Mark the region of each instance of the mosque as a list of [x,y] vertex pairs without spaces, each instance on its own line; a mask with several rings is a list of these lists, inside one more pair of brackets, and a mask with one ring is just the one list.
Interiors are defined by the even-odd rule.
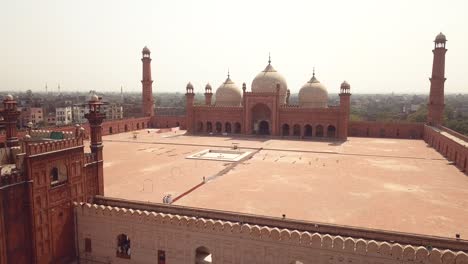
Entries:
[[312,78],[303,85],[299,93],[299,105],[293,105],[289,103],[290,92],[285,79],[272,65],[270,59],[268,65],[252,80],[251,91],[247,91],[246,83],[242,83],[242,90],[228,77],[215,92],[215,100],[212,102],[212,88],[208,83],[205,88],[205,105],[193,105],[194,89],[192,83],[187,83],[187,129],[189,133],[217,133],[253,135],[292,136],[303,138],[320,138],[324,137],[343,140],[347,139],[347,131],[350,107],[350,86],[346,81],[341,84],[339,106],[328,106],[328,95],[327,88],[316,77],[314,72]]

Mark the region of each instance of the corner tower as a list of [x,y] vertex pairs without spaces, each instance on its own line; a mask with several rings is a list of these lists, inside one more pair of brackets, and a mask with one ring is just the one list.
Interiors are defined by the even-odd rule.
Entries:
[[446,79],[445,76],[445,55],[447,50],[446,48],[446,38],[444,34],[440,33],[436,37],[434,42],[435,44],[433,51],[434,56],[433,61],[432,75],[430,79],[431,84],[430,87],[430,93],[428,105],[428,112],[427,121],[429,125],[437,126],[443,124],[443,114],[445,105],[444,102],[444,84]]
[[144,116],[154,116],[154,103],[152,91],[152,85],[153,81],[151,77],[151,65],[150,50],[145,46],[142,51],[142,82],[142,107]]

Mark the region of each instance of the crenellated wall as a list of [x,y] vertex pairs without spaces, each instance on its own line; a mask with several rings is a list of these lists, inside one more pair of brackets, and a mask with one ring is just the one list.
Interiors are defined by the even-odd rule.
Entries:
[[468,174],[468,142],[467,137],[449,129],[444,127],[436,127],[425,125],[424,128],[424,139],[426,143],[440,153],[450,161],[462,171]]
[[83,138],[79,137],[80,138],[74,138],[59,140],[55,140],[46,142],[36,143],[30,143],[26,145],[26,155],[30,156],[31,155],[36,155],[53,151],[57,151],[76,147],[83,147]]
[[384,122],[362,121],[350,121],[348,126],[348,130],[349,136],[354,137],[361,137],[384,138],[391,138],[414,139],[422,139],[424,131],[424,123],[414,123],[392,122]]
[[[251,225],[247,223],[225,221],[189,216],[169,214],[85,203],[75,204],[75,212],[77,216],[78,238],[78,247],[80,259],[89,263],[157,263],[155,256],[164,251],[166,263],[194,263],[196,258],[195,251],[202,246],[211,253],[212,263],[242,263],[287,264],[295,262],[324,264],[334,263],[407,263],[468,264],[468,255],[462,252],[395,243],[388,241],[378,241],[302,231],[266,226]],[[126,234],[131,241],[131,252],[129,260],[116,257],[117,238],[119,234]],[[88,244],[85,248],[85,239]]]

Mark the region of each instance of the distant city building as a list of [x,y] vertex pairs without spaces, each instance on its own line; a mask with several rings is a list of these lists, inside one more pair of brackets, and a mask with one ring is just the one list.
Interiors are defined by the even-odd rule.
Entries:
[[72,108],[73,112],[73,116],[72,117],[73,123],[79,123],[79,124],[88,122],[87,121],[86,117],[85,119],[85,114],[89,113],[89,109],[88,107],[81,104],[74,104]]
[[68,106],[66,107],[60,107],[56,108],[56,125],[67,125],[72,124],[72,107]]
[[105,114],[106,114],[106,120],[112,120],[119,119],[123,119],[123,109],[122,105],[118,104],[109,104],[103,106]]
[[38,107],[34,107],[30,108],[30,120],[33,124],[33,125],[37,126],[39,124],[43,123],[44,119],[44,113],[42,108]]
[[26,127],[30,121],[35,126],[40,124],[44,121],[43,110],[41,107],[21,107],[23,108],[19,108],[20,112],[19,125],[21,127]]
[[56,124],[56,114],[53,112],[49,113],[48,113],[46,118],[46,122],[47,126],[55,126]]

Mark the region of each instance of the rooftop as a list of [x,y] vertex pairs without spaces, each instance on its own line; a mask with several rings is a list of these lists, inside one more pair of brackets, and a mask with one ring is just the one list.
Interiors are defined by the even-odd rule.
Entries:
[[[240,137],[190,136],[183,135],[183,131],[157,133],[153,130],[141,130],[134,139],[133,132],[104,136],[104,154],[105,196],[161,203],[164,195],[171,194],[176,200],[173,204],[280,217],[284,213],[287,218],[378,229],[447,237],[454,237],[457,232],[462,238],[468,236],[468,200],[468,178],[422,140],[411,140],[364,138],[350,138],[346,143],[332,142],[306,141]],[[240,150],[253,152],[247,159],[232,162],[212,160],[188,159],[187,157],[207,149],[216,150],[229,150],[236,144]],[[200,184],[205,176],[206,184]]]

